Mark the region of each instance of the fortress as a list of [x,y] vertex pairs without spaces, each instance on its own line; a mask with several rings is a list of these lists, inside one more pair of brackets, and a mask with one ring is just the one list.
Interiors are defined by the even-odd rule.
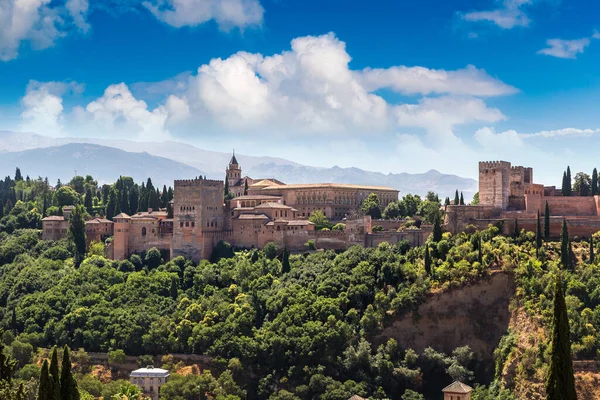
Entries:
[[[386,238],[391,235],[372,234],[371,217],[359,216],[362,202],[372,193],[376,194],[383,208],[398,198],[398,190],[384,187],[327,183],[323,184],[299,184],[287,185],[275,179],[254,179],[242,175],[242,170],[234,154],[226,170],[227,187],[234,198],[224,200],[225,182],[205,179],[179,180],[174,181],[173,218],[169,218],[165,210],[150,210],[132,215],[119,214],[110,221],[98,218],[86,222],[87,241],[103,241],[112,236],[113,240],[107,247],[107,257],[122,261],[135,253],[141,253],[153,247],[158,248],[166,259],[181,256],[197,261],[210,258],[213,250],[219,241],[226,241],[237,248],[261,248],[270,242],[293,251],[305,250],[307,241],[313,240],[318,248],[342,250],[354,245],[376,245],[383,240],[396,242],[407,236],[414,245],[424,240],[420,232],[394,233],[394,238]],[[43,218],[42,239],[55,240],[66,236],[70,209],[65,206],[63,215]],[[315,210],[322,210],[329,220],[343,222],[346,226],[345,231],[317,231],[308,218]]]
[[513,166],[508,162],[503,161],[479,162],[479,205],[450,205],[446,207],[445,225],[447,230],[453,233],[463,232],[470,224],[479,229],[485,229],[489,224],[502,225],[504,234],[513,234],[516,222],[520,229],[536,232],[538,211],[543,218],[548,203],[551,236],[556,238],[560,236],[562,221],[566,218],[570,236],[588,237],[600,230],[600,196],[562,196],[562,192],[554,187],[534,183],[532,168]]

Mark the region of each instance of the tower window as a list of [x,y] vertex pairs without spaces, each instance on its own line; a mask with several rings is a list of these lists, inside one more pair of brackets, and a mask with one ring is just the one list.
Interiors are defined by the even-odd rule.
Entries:
[[143,227],[141,231],[142,236],[145,236],[147,232],[146,227]]

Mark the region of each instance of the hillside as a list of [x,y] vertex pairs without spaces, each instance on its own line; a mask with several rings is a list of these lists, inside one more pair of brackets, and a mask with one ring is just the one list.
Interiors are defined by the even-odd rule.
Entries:
[[90,174],[100,183],[112,183],[121,175],[131,176],[135,181],[144,182],[148,177],[152,178],[154,184],[161,187],[165,185],[172,186],[174,179],[186,179],[206,174],[193,167],[165,158],[154,156],[147,153],[138,153],[128,152],[113,148],[90,144],[72,143],[63,145],[2,154],[0,158],[0,176],[14,175],[15,167],[19,167],[24,174],[29,174],[32,178],[37,176],[48,177],[51,183],[55,183],[59,179],[64,181],[77,174],[84,176]]
[[[453,198],[455,190],[463,191],[466,200],[470,200],[477,189],[477,182],[472,179],[446,174],[433,170],[420,174],[411,174],[407,173],[389,174],[367,171],[357,168],[341,168],[337,166],[322,168],[303,165],[282,158],[244,155],[236,151],[236,156],[242,167],[244,175],[255,177],[274,177],[287,183],[304,183],[327,182],[387,186],[397,189],[403,194],[411,193],[423,196],[431,190],[439,194],[442,198],[447,196]],[[136,153],[145,152],[151,155],[167,158],[188,165],[201,171],[211,179],[223,179],[225,169],[231,157],[231,152],[218,152],[206,150],[188,144],[171,141],[161,143],[145,142],[136,142],[125,140],[82,138],[55,138],[29,133],[4,132],[0,132],[0,152],[11,152],[63,145],[70,143],[88,143],[115,148],[128,152]],[[33,174],[44,174],[36,170],[28,173]],[[131,175],[126,168],[122,173]],[[64,167],[71,170],[74,168]]]

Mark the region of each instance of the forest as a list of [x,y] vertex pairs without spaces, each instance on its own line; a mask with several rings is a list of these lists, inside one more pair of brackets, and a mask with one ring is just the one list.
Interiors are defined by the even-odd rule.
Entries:
[[[294,255],[272,244],[261,250],[230,251],[225,257],[196,264],[179,257],[166,262],[155,248],[120,262],[104,259],[103,243],[93,243],[78,262],[73,240],[40,241],[37,223],[45,202],[59,190],[40,196],[43,189],[33,194],[23,194],[3,217],[0,228],[0,322],[4,364],[13,363],[0,389],[18,399],[38,399],[45,386],[44,363],[55,351],[58,365],[63,363],[69,347],[78,398],[137,399],[141,394],[124,380],[98,376],[86,353],[108,353],[109,361],[135,355],[143,366],[152,356],[173,373],[171,381],[160,389],[165,400],[202,399],[301,399],[346,400],[354,395],[376,399],[399,398],[405,400],[440,399],[442,388],[457,379],[475,387],[472,399],[517,399],[529,387],[543,393],[547,376],[553,371],[553,347],[545,340],[523,353],[517,339],[520,332],[507,330],[494,354],[495,368],[486,368],[466,344],[447,354],[436,349],[436,342],[420,354],[392,339],[378,345],[378,334],[395,319],[410,312],[436,292],[450,291],[485,280],[496,270],[511,274],[517,288],[510,306],[542,324],[541,339],[551,338],[556,312],[556,280],[559,276],[565,287],[564,301],[568,319],[572,354],[575,360],[594,359],[600,348],[597,332],[600,326],[600,273],[595,259],[594,242],[541,242],[541,233],[521,231],[511,237],[502,236],[495,225],[483,231],[472,229],[457,235],[435,231],[424,246],[412,248],[404,241],[395,246],[384,243],[375,248],[354,247],[344,252],[316,250]],[[211,367],[184,374],[185,365],[175,364],[169,354],[199,354],[211,357]],[[517,360],[520,367],[514,372],[504,368]],[[118,198],[117,182],[107,190]]]

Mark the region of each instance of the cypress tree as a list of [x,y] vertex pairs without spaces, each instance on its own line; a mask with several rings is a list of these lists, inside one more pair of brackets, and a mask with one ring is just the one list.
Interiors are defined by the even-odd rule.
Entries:
[[63,356],[61,373],[60,380],[60,388],[61,400],[79,400],[79,393],[77,387],[77,383],[75,379],[72,374],[71,367],[71,363],[69,353],[69,347],[65,345]]
[[[43,196],[42,213],[42,217],[46,217],[47,211],[47,197],[45,193],[41,196]],[[1,200],[0,203],[0,218],[2,217],[2,213],[1,208],[2,210]]]
[[226,198],[228,197],[230,192],[229,188],[229,184],[227,176],[226,176],[225,180],[224,191],[224,198]]
[[12,313],[10,327],[14,334],[17,335],[18,331],[18,324],[16,312],[16,310],[13,306]]
[[290,256],[290,252],[286,249],[288,248],[284,248],[283,254],[282,265],[282,274],[290,272],[291,267],[290,266],[289,258]]
[[478,240],[478,260],[481,266],[482,265],[483,267],[483,255],[482,242],[481,235]]
[[553,326],[551,351],[549,371],[546,383],[546,400],[576,400],[577,398],[575,387],[570,338],[570,331],[569,322],[561,277],[557,275],[555,288]]
[[52,388],[52,383],[49,371],[49,365],[47,360],[44,360],[41,370],[38,389],[37,400],[54,400],[54,394]]
[[244,188],[244,195],[248,195],[248,183],[247,179],[245,179]]
[[3,210],[4,208],[2,199],[0,197],[0,217],[1,219],[4,215],[4,210]]
[[514,224],[514,238],[517,239],[519,237],[520,233],[520,231],[518,225],[518,221],[519,220],[515,219]]
[[22,181],[23,179],[21,172],[19,167],[17,167],[15,172],[15,176],[14,181]]
[[170,201],[168,202],[167,203],[167,207],[166,205],[167,211],[167,218],[171,219],[174,218],[172,205]]
[[542,246],[542,239],[543,241],[542,234],[541,223],[539,210],[538,210],[537,214],[537,218],[536,237],[536,252],[540,250]]
[[572,180],[570,167],[569,166],[567,167],[566,178],[567,188],[568,196],[571,196],[572,194]]
[[448,198],[447,196],[444,203],[446,207],[447,206],[451,204],[449,196]]
[[591,195],[593,196],[599,194],[598,191],[598,173],[597,168],[594,168],[592,175],[591,191]]
[[51,360],[49,370],[51,382],[51,388],[54,395],[53,398],[55,400],[61,400],[60,393],[60,380],[58,356],[58,351],[56,346],[54,346],[52,352],[51,356]]
[[570,244],[566,219],[563,219],[561,234],[561,264],[563,269],[568,269],[571,267],[570,250]]
[[117,196],[115,188],[111,188],[109,193],[108,200],[105,213],[107,219],[111,220],[115,216],[114,212],[117,207]]
[[545,204],[544,223],[544,237],[546,241],[548,241],[550,237],[550,212],[548,202],[547,200]]
[[163,185],[163,189],[161,195],[161,205],[162,207],[166,207],[167,203],[169,202],[168,193],[166,185]]
[[460,196],[460,205],[465,205],[463,194],[461,191]]
[[566,172],[563,172],[562,183],[561,187],[561,191],[563,196],[568,196],[568,190],[569,184],[568,184]]
[[454,201],[454,205],[459,205],[460,202],[458,190],[456,190],[455,195]]
[[131,214],[129,215],[132,215],[138,212],[139,198],[139,191],[138,186],[137,184],[133,186],[129,192],[129,210]]
[[441,223],[440,219],[441,219],[439,212],[437,212],[435,216],[432,235],[433,233],[433,240],[436,244],[437,243],[442,240],[442,232]]
[[68,240],[72,248],[76,268],[78,267],[84,259],[87,248],[86,241],[84,210],[83,206],[79,205],[74,207],[69,217]]
[[170,187],[168,189],[168,197],[169,201],[173,200],[174,196],[173,189],[174,188]]
[[86,191],[84,201],[84,206],[88,214],[92,215],[93,209],[92,192],[90,188],[89,187]]
[[594,247],[594,239],[592,235],[590,238],[590,264],[593,264],[595,260]]
[[425,248],[424,265],[425,270],[428,276],[431,276],[431,257],[429,249],[429,244],[426,244]]
[[170,294],[173,300],[176,300],[178,296],[178,286],[177,282],[178,280],[177,278],[173,276],[171,279]]
[[127,187],[124,186],[121,190],[120,201],[120,212],[122,212],[126,214],[131,214],[129,200],[129,195]]

